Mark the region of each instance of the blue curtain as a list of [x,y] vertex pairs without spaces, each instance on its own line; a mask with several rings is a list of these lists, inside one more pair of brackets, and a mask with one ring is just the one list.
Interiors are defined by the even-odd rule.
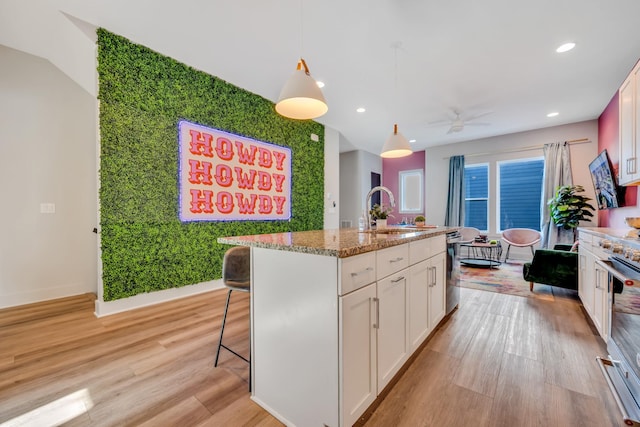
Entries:
[[465,165],[464,156],[451,156],[449,164],[449,185],[447,203],[447,207],[445,219],[445,226],[464,226],[465,191],[464,184],[464,171]]

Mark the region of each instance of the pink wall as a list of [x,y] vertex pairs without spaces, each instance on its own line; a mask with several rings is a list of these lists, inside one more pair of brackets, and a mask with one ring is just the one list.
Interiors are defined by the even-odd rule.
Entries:
[[[620,160],[619,149],[619,116],[618,95],[617,92],[598,119],[598,152],[606,149],[613,165],[615,171],[617,172]],[[624,207],[614,209],[600,210],[598,214],[598,224],[600,227],[621,228],[628,228],[624,221],[624,217],[635,216],[640,216],[640,210],[637,205],[638,191],[638,187],[626,187]]]
[[[382,167],[382,185],[390,189],[395,197],[397,205],[392,214],[394,216],[388,219],[388,224],[395,224],[401,222],[403,217],[414,217],[419,214],[410,215],[398,213],[399,205],[399,172],[408,170],[425,169],[425,151],[414,152],[414,153],[407,157],[392,159],[383,158]],[[424,215],[424,206],[421,214]]]

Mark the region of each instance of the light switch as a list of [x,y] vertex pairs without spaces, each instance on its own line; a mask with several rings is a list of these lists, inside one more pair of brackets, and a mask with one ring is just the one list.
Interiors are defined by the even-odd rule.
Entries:
[[40,206],[40,213],[47,214],[54,214],[55,212],[55,203],[41,203]]

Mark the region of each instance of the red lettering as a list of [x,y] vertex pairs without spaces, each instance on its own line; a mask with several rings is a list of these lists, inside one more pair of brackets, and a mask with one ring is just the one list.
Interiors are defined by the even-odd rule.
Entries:
[[234,155],[233,146],[232,142],[228,139],[223,137],[219,137],[216,141],[216,152],[219,158],[227,161],[232,160]]
[[235,167],[234,169],[236,173],[236,177],[238,184],[238,188],[243,189],[253,189],[256,175],[256,170],[249,170],[249,176],[245,172],[243,175],[243,169],[239,167]]
[[243,164],[254,165],[255,158],[257,147],[250,145],[248,150],[244,148],[243,143],[239,141],[235,141],[236,148],[238,155],[238,161]]
[[249,198],[245,198],[242,193],[235,193],[237,201],[240,214],[253,214],[255,211],[255,207],[257,199],[257,194],[251,194]]
[[190,191],[191,199],[191,203],[190,211],[195,214],[198,213],[213,213],[213,206],[212,202],[213,196],[213,192],[208,190],[202,190],[192,189]]
[[211,144],[213,136],[209,134],[200,132],[193,129],[189,131],[191,136],[190,149],[190,153],[197,155],[203,155],[207,157],[213,157],[212,144]]
[[258,189],[264,191],[268,191],[271,189],[272,185],[271,178],[271,174],[262,171],[258,171]]
[[276,169],[281,170],[283,170],[283,163],[286,157],[286,153],[274,150],[273,153],[274,158],[275,156],[276,164]]
[[274,196],[273,199],[275,201],[276,207],[276,213],[279,215],[283,214],[283,207],[286,201],[286,198],[282,196]]
[[286,177],[285,176],[285,175],[273,173],[273,177],[275,181],[276,191],[278,192],[282,192],[283,190],[282,185]]
[[262,214],[269,214],[272,212],[273,208],[271,197],[267,195],[259,195],[259,213]]
[[217,164],[216,167],[216,173],[215,178],[218,185],[222,187],[228,187],[232,185],[233,179],[231,168],[227,165],[223,164]]
[[212,163],[208,162],[201,162],[197,160],[189,160],[190,169],[189,176],[189,182],[193,184],[199,184],[212,185],[212,180],[211,171]]
[[224,214],[228,214],[232,212],[234,207],[233,201],[233,197],[231,193],[222,191],[224,192],[218,192],[217,197],[216,206],[219,212]]
[[259,147],[258,149],[259,155],[259,166],[266,168],[270,168],[272,165],[272,161],[271,150]]

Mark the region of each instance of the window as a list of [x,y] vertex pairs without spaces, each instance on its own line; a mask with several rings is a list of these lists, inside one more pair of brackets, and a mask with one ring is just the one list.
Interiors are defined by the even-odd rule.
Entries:
[[474,227],[484,231],[488,230],[489,182],[489,171],[488,164],[475,164],[466,166],[465,167],[465,226],[470,227]]
[[400,201],[399,213],[417,214],[423,212],[423,172],[422,168],[417,170],[401,171],[399,175]]
[[540,220],[544,162],[542,158],[498,162],[498,198],[499,226],[500,231],[511,228],[529,228],[540,231]]

